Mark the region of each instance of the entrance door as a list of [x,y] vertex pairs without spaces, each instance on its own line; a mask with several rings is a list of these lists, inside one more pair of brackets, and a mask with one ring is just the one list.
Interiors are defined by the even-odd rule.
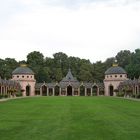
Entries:
[[60,88],[59,86],[55,86],[55,96],[59,96],[59,92]]
[[30,86],[28,86],[30,85],[26,86],[26,96],[30,96]]
[[110,96],[113,96],[114,87],[111,85],[110,84],[109,90]]
[[43,96],[47,96],[47,86],[43,85],[42,88],[42,94]]
[[67,88],[67,94],[68,96],[72,96],[72,86],[69,85]]
[[97,95],[98,89],[99,88],[95,85],[94,87],[93,85],[92,92],[93,92],[93,96]]
[[82,86],[80,86],[80,96],[85,96],[85,88],[82,84]]

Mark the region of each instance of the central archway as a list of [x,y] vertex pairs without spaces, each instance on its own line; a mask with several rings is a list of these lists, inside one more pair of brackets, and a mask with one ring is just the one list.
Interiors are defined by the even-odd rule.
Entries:
[[43,96],[47,96],[47,86],[43,85],[42,88],[42,94]]
[[98,88],[95,84],[92,88],[93,96],[96,96],[98,93]]
[[59,86],[55,86],[55,96],[59,96],[60,92],[59,94],[60,87]]
[[69,85],[67,88],[67,96],[72,96],[72,86]]
[[80,86],[80,96],[85,96],[85,86],[81,85],[83,86]]
[[113,96],[114,88],[111,84],[109,87],[109,92],[110,96]]
[[26,88],[26,96],[30,96],[30,85],[27,85]]

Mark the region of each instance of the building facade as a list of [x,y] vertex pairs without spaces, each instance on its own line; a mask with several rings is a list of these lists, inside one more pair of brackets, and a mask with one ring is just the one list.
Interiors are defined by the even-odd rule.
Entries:
[[31,69],[26,66],[28,65],[21,65],[21,66],[15,69],[12,73],[12,80],[15,81],[19,82],[19,83],[21,86],[22,95],[25,96],[34,96],[35,94],[35,87],[36,81],[34,77],[34,73]]
[[94,83],[84,82],[80,82],[74,77],[73,76],[70,69],[69,69],[67,74],[66,77],[65,77],[58,83],[36,83],[36,89],[35,87],[36,93],[36,95],[49,96],[90,96],[99,95],[103,95],[104,87],[102,83]]
[[31,69],[26,66],[28,65],[22,65],[14,70],[12,73],[12,79],[10,80],[4,80],[0,79],[0,95],[7,94],[11,91],[12,92],[10,93],[15,92],[20,90],[22,92],[22,96],[33,96],[37,95],[44,96],[97,96],[101,95],[110,96],[115,96],[119,93],[117,92],[122,92],[126,95],[130,94],[130,93],[136,96],[138,96],[140,92],[140,78],[132,80],[127,78],[127,74],[125,70],[117,65],[117,64],[114,65],[105,71],[105,78],[103,82],[103,83],[82,82],[79,82],[72,74],[71,69],[69,69],[67,74],[66,75],[60,82],[50,83],[42,82],[44,83],[36,83],[34,73]]
[[106,70],[108,71],[105,72],[105,76],[104,83],[105,89],[104,93],[105,91],[105,96],[116,96],[116,92],[115,92],[118,88],[121,82],[123,82],[127,80],[128,80],[126,71],[122,68],[117,65],[118,64],[113,64],[113,66]]
[[8,97],[15,96],[14,92],[15,93],[19,91],[20,91],[21,86],[20,85],[17,81],[9,80],[4,79],[6,80],[4,80],[0,78],[0,97]]

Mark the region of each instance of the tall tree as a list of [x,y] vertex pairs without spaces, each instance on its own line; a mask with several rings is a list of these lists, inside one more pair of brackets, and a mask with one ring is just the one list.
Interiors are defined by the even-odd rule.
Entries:
[[131,54],[131,61],[126,67],[127,73],[128,71],[128,76],[131,78],[135,78],[133,77],[138,78],[139,78],[140,74],[140,49],[136,49],[134,53]]
[[38,82],[41,82],[41,78],[40,77],[41,73],[40,73],[42,70],[44,63],[44,58],[43,54],[37,51],[36,51],[29,53],[27,56],[27,63],[31,69],[35,72],[35,77]]
[[128,50],[121,50],[121,51],[117,53],[116,58],[117,61],[119,65],[120,66],[124,68],[129,64],[130,64],[131,60],[131,52]]

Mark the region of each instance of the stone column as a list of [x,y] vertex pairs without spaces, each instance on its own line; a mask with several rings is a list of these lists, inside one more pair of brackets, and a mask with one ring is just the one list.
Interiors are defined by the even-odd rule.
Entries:
[[66,89],[65,96],[67,96],[67,86],[66,88],[65,91]]
[[78,88],[78,96],[80,96],[80,88]]
[[7,85],[5,88],[5,94],[7,94]]
[[4,85],[4,91],[3,95],[7,94],[6,93],[6,87]]
[[97,96],[99,96],[99,87],[97,87]]
[[74,88],[72,88],[72,96],[74,96]]
[[87,88],[85,86],[85,96],[87,96]]
[[93,92],[91,87],[91,95],[92,97],[92,92]]
[[55,91],[54,88],[52,88],[53,92],[53,97],[55,95]]
[[40,88],[40,94],[42,97],[42,88]]
[[49,88],[47,88],[47,96],[49,96]]
[[61,96],[61,86],[59,89],[59,96]]

